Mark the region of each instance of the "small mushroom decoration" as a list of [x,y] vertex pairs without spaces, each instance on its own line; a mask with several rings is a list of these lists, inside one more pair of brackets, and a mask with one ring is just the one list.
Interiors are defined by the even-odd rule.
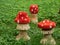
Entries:
[[38,21],[38,16],[37,18],[38,9],[38,5],[37,4],[33,4],[29,6],[31,7],[29,8],[31,15],[31,20],[35,25]]
[[22,38],[25,40],[30,40],[30,38],[27,33],[27,29],[28,31],[30,29],[29,22],[30,22],[30,18],[29,18],[27,13],[23,11],[20,11],[17,16],[16,15],[15,21],[17,24],[16,30],[17,28],[20,32],[19,35],[16,36],[16,40],[18,40]]
[[56,28],[56,23],[47,19],[44,20],[40,22],[38,22],[38,27],[42,29],[42,33],[44,34],[44,38],[40,41],[41,44],[46,45],[47,44],[52,45],[56,45],[56,43],[54,39],[51,34],[53,33],[53,30],[52,30],[55,26]]

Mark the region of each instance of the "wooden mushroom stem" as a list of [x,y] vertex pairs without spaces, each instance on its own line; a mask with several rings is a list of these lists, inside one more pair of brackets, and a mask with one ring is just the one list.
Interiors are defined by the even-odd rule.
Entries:
[[[56,43],[54,39],[51,34],[53,33],[53,30],[50,30],[50,32],[48,31],[47,30],[44,34],[44,31],[42,31],[44,35],[43,39],[40,41],[41,44],[46,45],[47,44],[52,45],[56,45]],[[46,34],[46,32],[47,32],[47,33]]]
[[48,35],[53,33],[55,31],[51,30],[46,30],[48,31],[43,30],[42,32],[44,35],[47,34],[48,34]]
[[16,40],[18,40],[22,38],[25,40],[30,40],[30,38],[27,33],[27,30],[31,28],[30,27],[29,24],[19,24],[18,23],[17,28],[20,32],[16,37]]
[[38,21],[38,19],[37,14],[32,14],[31,16],[31,20],[33,23],[37,23]]

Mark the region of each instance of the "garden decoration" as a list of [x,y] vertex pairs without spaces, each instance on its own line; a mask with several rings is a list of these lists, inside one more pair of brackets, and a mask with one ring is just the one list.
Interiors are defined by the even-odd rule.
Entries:
[[41,44],[46,45],[46,44],[51,45],[56,45],[56,43],[54,39],[51,34],[54,32],[52,29],[53,28],[56,26],[56,23],[52,21],[45,19],[47,20],[44,20],[38,23],[38,27],[42,29],[42,32],[44,35],[43,39],[40,41]]
[[30,22],[30,18],[29,18],[27,13],[22,11],[21,12],[20,11],[15,19],[15,22],[18,23],[16,29],[17,29],[21,32],[16,36],[16,40],[18,40],[22,38],[25,40],[30,40],[30,38],[27,33],[27,30],[30,29],[29,22]]
[[34,4],[33,3],[30,7],[30,10],[29,8],[31,15],[31,20],[35,25],[38,21],[38,16],[37,18],[38,9],[38,5]]

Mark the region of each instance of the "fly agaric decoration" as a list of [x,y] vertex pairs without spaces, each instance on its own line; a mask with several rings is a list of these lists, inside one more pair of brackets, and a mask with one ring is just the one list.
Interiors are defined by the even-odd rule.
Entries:
[[53,30],[52,30],[55,26],[56,28],[56,23],[52,21],[45,19],[47,20],[44,20],[38,23],[38,27],[42,29],[42,33],[44,34],[44,38],[39,42],[44,45],[46,44],[55,45],[56,45],[56,43],[54,39],[51,34],[53,33]]
[[30,22],[30,18],[29,18],[27,13],[23,11],[21,11],[21,13],[20,11],[15,19],[15,21],[17,24],[16,30],[17,28],[20,32],[19,35],[16,36],[16,40],[18,40],[22,38],[25,40],[30,40],[30,38],[27,33],[26,31],[29,29],[30,29],[29,22]]
[[38,9],[38,5],[36,4],[32,4],[29,9],[31,14],[31,20],[35,25],[38,21],[38,16],[37,18]]

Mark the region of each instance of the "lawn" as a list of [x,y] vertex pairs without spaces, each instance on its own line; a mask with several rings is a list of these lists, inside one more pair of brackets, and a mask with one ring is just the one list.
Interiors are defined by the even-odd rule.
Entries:
[[31,15],[29,11],[29,6],[32,4],[37,4],[39,7],[38,19],[39,18],[38,20],[41,21],[45,19],[49,19],[55,21],[57,24],[56,28],[54,28],[55,33],[54,31],[53,36],[54,37],[57,43],[57,45],[60,45],[60,14],[58,14],[60,7],[60,0],[0,0],[0,45],[41,45],[40,42],[40,41],[43,37],[42,32],[41,34],[41,29],[38,28],[36,24],[30,23],[30,27],[31,27],[29,31],[28,32],[28,33],[31,38],[31,40],[29,41],[25,41],[21,39],[22,40],[17,41],[15,40],[15,36],[20,32],[16,29],[16,25],[17,25],[14,21],[15,18],[17,13],[19,12],[17,11],[26,11],[30,17],[30,15]]

